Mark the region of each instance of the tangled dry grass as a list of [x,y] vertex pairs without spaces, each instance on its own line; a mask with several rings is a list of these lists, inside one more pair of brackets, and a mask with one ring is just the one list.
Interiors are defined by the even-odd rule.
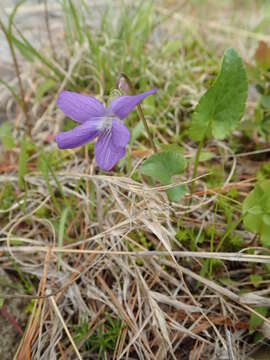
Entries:
[[[255,314],[264,320],[262,331],[265,343],[270,336],[270,320],[257,311],[257,307],[270,305],[268,279],[259,290],[252,287],[248,276],[255,270],[260,272],[264,265],[270,263],[270,254],[254,240],[254,234],[249,233],[239,226],[228,230],[226,219],[215,211],[218,196],[226,198],[230,189],[237,189],[243,199],[255,183],[255,169],[260,167],[269,150],[264,142],[262,151],[252,146],[238,155],[234,154],[227,143],[214,141],[207,143],[207,149],[215,153],[214,164],[224,164],[225,176],[221,186],[209,188],[205,180],[209,174],[208,166],[201,164],[191,205],[189,194],[179,203],[169,203],[165,191],[168,187],[152,185],[143,177],[134,180],[133,176],[144,158],[151,153],[145,144],[135,140],[130,149],[131,171],[121,170],[119,174],[105,175],[99,173],[87,151],[67,151],[57,155],[57,165],[46,180],[37,165],[41,149],[47,154],[58,152],[51,136],[58,132],[64,119],[54,104],[58,93],[49,93],[37,102],[35,98],[39,83],[40,62],[24,66],[23,77],[27,90],[27,101],[31,105],[32,135],[37,148],[28,160],[23,189],[18,184],[17,166],[20,147],[1,153],[0,189],[9,183],[17,198],[8,208],[0,210],[1,268],[14,273],[14,265],[31,286],[32,293],[0,294],[4,300],[16,297],[28,300],[31,306],[28,322],[15,355],[15,359],[190,359],[248,359],[263,344],[251,341],[249,330],[250,315]],[[201,65],[200,48],[211,38],[211,47],[218,45],[218,51],[235,41],[247,60],[251,58],[258,40],[270,36],[252,31],[254,22],[258,22],[260,8],[253,12],[247,6],[249,24],[235,28],[235,22],[224,18],[225,7],[215,14],[215,20],[205,22],[196,16],[196,7],[185,6],[181,11],[170,11],[170,7],[157,7],[157,13],[167,16],[169,21],[161,22],[162,36],[173,38],[180,23],[183,32],[188,28],[200,46],[192,53],[199,57],[190,61],[174,63],[158,61],[154,54],[145,76],[151,81],[156,81],[157,68],[162,75],[160,82],[165,87],[160,90],[162,98],[173,75],[189,70],[193,75],[177,86],[175,92],[151,126],[160,143],[169,143],[171,137],[180,134],[179,115],[182,111],[182,126],[192,110],[177,105],[181,96],[194,107],[205,86],[204,78],[216,65],[205,59]],[[180,229],[194,229],[194,242],[198,243],[205,229],[213,226],[213,239],[222,245],[232,233],[242,238],[244,245],[242,251],[220,252],[210,248],[208,242],[198,251],[192,251],[176,237]],[[66,68],[54,63],[64,76],[58,92],[80,77],[80,65],[84,57],[87,65],[86,43],[82,43],[73,53]],[[23,115],[15,106],[14,99],[2,93],[7,100],[6,111],[7,117],[14,122],[14,138],[23,138]],[[201,273],[204,259],[219,261],[219,267],[214,267],[210,278]],[[173,186],[192,181],[191,163],[186,173],[177,179]],[[186,158],[193,158],[196,149],[193,144],[182,141]],[[241,216],[241,203],[238,199],[234,201],[233,221],[236,225]],[[101,99],[105,92],[102,81],[94,70],[92,76],[83,80],[99,82]],[[64,214],[58,211],[57,202],[69,202],[73,206]],[[168,110],[171,123],[164,131],[163,117]],[[255,100],[249,99],[247,113],[252,113],[256,104]],[[65,48],[59,50],[58,59],[67,57]],[[201,33],[197,28],[202,22],[205,26]],[[234,10],[239,14],[242,8],[236,6]],[[252,156],[257,156],[260,160],[252,162]],[[234,14],[231,6],[226,14]],[[101,334],[111,334],[106,340]],[[184,50],[180,55],[184,60]]]

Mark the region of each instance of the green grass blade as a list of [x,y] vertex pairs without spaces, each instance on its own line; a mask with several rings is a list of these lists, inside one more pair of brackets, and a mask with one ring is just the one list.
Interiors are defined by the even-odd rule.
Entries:
[[72,17],[76,33],[77,40],[78,40],[80,45],[82,45],[83,41],[83,32],[80,24],[80,20],[78,14],[74,5],[72,1],[73,0],[69,0],[69,5],[70,13]]
[[7,33],[8,33],[9,41],[12,41],[12,30],[14,18],[19,8],[25,1],[26,0],[22,0],[18,2],[13,9],[10,15],[9,14],[9,19]]
[[24,58],[26,60],[30,62],[32,62],[34,61],[34,57],[31,51],[24,43],[14,36],[12,34],[12,41],[13,43]]
[[28,139],[24,138],[21,144],[20,155],[19,153],[18,172],[18,185],[20,189],[24,188],[24,176],[26,175],[27,171],[27,162],[29,158],[29,155],[27,149],[27,140]]
[[60,205],[57,200],[55,196],[54,191],[50,183],[49,178],[49,171],[45,156],[43,152],[44,151],[42,151],[40,156],[38,166],[41,173],[46,183],[48,190],[49,193],[52,199],[52,201],[54,204],[55,208],[59,214],[61,213],[61,209]]
[[[54,66],[48,58],[47,58],[32,46],[30,42],[25,38],[21,31],[17,29],[18,32],[20,36],[23,41],[23,45],[27,48],[27,52],[31,54],[32,56],[37,58],[45,65],[51,70],[52,70],[57,77],[61,80],[63,80],[64,76],[62,72]],[[13,35],[12,34],[12,38],[13,40],[15,45],[19,48],[18,46],[18,42],[19,40]]]
[[58,190],[63,198],[66,205],[67,207],[67,203],[64,192],[60,183],[58,180],[56,175],[51,165],[46,157],[44,155],[44,160],[46,163],[47,168],[54,180]]
[[0,79],[0,84],[2,84],[4,86],[9,90],[12,95],[16,100],[19,106],[22,107],[22,102],[20,98],[16,92],[16,90],[6,82],[5,81]]

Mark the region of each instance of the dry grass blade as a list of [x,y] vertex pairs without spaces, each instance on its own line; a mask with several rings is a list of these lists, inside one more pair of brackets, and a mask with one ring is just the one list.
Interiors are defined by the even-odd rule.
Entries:
[[72,337],[69,331],[61,314],[55,301],[54,297],[50,297],[50,300],[52,304],[54,310],[57,316],[61,322],[66,333],[70,341],[77,356],[79,360],[82,360],[82,358]]

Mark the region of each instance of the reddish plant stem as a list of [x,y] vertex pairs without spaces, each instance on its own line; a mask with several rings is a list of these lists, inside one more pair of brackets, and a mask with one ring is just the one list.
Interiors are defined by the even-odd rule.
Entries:
[[16,332],[21,336],[25,335],[24,334],[24,333],[20,326],[14,317],[8,312],[7,308],[3,305],[2,304],[1,311],[2,315],[4,316],[13,327]]

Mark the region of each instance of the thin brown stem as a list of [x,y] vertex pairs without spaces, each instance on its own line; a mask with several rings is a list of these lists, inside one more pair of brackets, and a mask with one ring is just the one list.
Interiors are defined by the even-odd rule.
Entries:
[[2,305],[1,309],[1,313],[8,321],[12,326],[17,333],[21,336],[25,335],[24,334],[24,333],[20,326],[14,317],[12,316],[4,305]]
[[[138,114],[141,120],[142,121],[146,131],[152,148],[155,153],[159,151],[158,150],[153,140],[153,138],[144,115],[142,108],[140,104],[138,104],[137,107]],[[123,73],[121,73],[121,75],[126,81],[133,95],[136,95],[136,92],[134,87],[128,76]]]
[[27,104],[25,98],[25,93],[20,74],[19,66],[18,63],[13,44],[12,40],[0,18],[0,27],[2,30],[5,36],[9,46],[10,51],[14,65],[15,70],[18,81],[20,96],[22,102],[21,107],[22,105],[22,110],[25,116],[27,132],[27,133],[31,138],[31,123]]
[[49,21],[49,17],[48,4],[47,0],[44,0],[44,11],[46,27],[49,41],[52,53],[52,55],[55,61],[57,59],[56,54],[56,53],[52,39],[52,35]]

